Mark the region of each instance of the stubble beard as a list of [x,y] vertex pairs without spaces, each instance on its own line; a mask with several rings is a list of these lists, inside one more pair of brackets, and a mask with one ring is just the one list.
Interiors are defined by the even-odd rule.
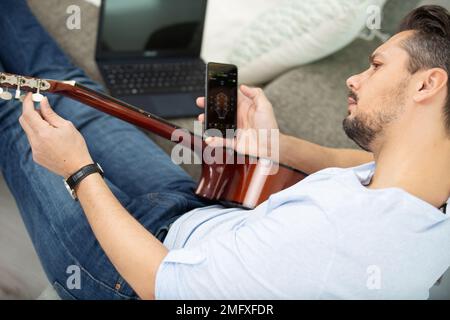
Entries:
[[343,120],[343,128],[346,135],[358,145],[362,149],[369,152],[373,152],[373,145],[377,138],[381,137],[388,125],[395,121],[403,111],[405,102],[406,90],[409,78],[409,77],[400,82],[402,83],[391,92],[386,94],[384,99],[381,99],[381,103],[384,107],[375,112],[371,115],[367,113],[358,113],[353,116],[349,115]]

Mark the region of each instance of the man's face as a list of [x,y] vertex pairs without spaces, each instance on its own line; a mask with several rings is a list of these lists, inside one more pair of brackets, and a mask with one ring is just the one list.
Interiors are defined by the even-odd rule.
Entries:
[[409,58],[407,53],[401,46],[401,42],[413,34],[410,30],[396,35],[377,49],[370,58],[370,67],[365,71],[348,79],[346,84],[350,90],[348,102],[348,115],[343,121],[344,132],[364,150],[373,152],[377,145],[390,127],[401,115],[408,100],[410,79],[411,75],[407,69]]

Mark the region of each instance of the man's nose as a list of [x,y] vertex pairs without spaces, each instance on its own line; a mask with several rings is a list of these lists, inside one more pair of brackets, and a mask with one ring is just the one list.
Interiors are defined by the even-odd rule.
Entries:
[[359,90],[360,86],[360,75],[354,75],[350,77],[349,77],[346,82],[348,88],[353,91]]

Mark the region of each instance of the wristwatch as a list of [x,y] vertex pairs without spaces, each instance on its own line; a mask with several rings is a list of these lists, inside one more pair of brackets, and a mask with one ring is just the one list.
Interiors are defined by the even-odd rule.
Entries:
[[66,188],[74,200],[78,200],[75,190],[75,187],[85,178],[91,174],[95,173],[99,173],[102,177],[104,176],[104,172],[100,165],[97,163],[93,163],[95,164],[91,164],[84,166],[73,174],[66,180],[63,179]]

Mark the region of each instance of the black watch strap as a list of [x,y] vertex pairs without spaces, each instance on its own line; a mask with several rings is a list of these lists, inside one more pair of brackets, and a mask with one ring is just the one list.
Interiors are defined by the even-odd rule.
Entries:
[[71,190],[69,190],[74,198],[75,199],[76,199],[75,192],[75,187],[85,178],[91,174],[95,173],[99,173],[103,177],[104,173],[101,167],[98,163],[93,163],[95,164],[90,164],[83,167],[70,176],[67,180],[65,180],[67,187]]

